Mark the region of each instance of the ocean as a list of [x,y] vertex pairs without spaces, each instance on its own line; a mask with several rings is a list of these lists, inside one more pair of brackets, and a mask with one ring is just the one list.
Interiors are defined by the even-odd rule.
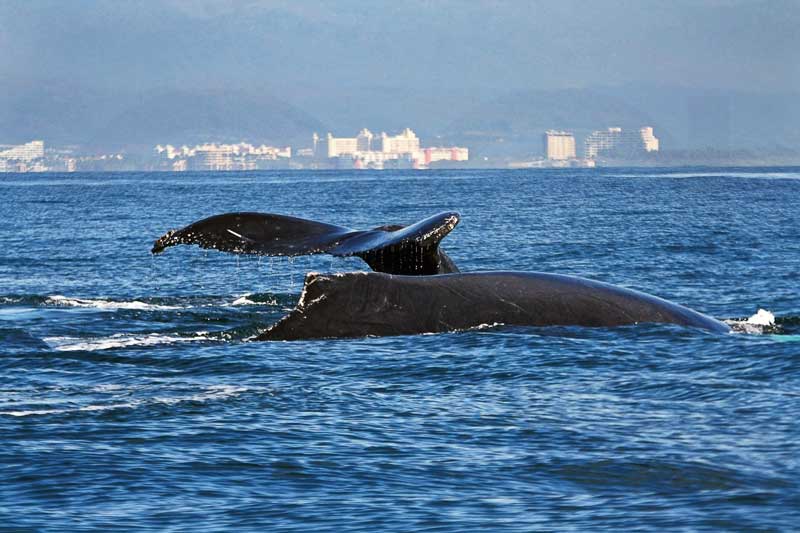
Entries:
[[[12,531],[200,530],[301,531],[790,531],[800,523],[800,168],[615,169],[430,171],[292,171],[224,173],[5,174],[0,180],[0,527]],[[151,257],[149,248],[160,234],[206,216],[231,211],[274,212],[364,229],[386,224],[407,224],[446,209],[460,212],[463,221],[441,244],[463,271],[520,270],[577,275],[651,293],[740,326],[762,308],[776,316],[773,327],[741,327],[726,336],[672,325],[641,325],[617,328],[517,328],[498,326],[447,334],[290,342],[254,342],[246,340],[291,310],[299,297],[305,272],[365,270],[359,259],[239,257],[183,245]]]

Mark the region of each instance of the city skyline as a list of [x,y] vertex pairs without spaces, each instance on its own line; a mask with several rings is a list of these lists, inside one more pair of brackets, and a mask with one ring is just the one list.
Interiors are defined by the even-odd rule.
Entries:
[[18,144],[40,138],[52,146],[73,145],[100,153],[147,153],[157,143],[180,141],[194,145],[205,142],[301,145],[314,131],[356,131],[368,124],[393,132],[411,124],[419,136],[466,148],[498,164],[521,155],[548,128],[572,131],[580,148],[584,137],[599,128],[652,126],[669,150],[754,151],[781,158],[800,149],[800,67],[792,51],[800,48],[795,28],[800,21],[800,5],[790,0],[756,1],[723,0],[589,4],[575,0],[556,2],[375,2],[368,5],[349,0],[332,5],[321,2],[225,0],[142,2],[32,0],[0,3],[0,43],[0,142]]
[[[253,144],[244,140],[232,143],[208,140],[191,146],[187,143],[153,145],[147,158],[121,153],[91,153],[74,148],[45,147],[43,140],[34,140],[18,145],[0,144],[0,173],[18,172],[148,170],[181,172],[186,171],[235,171],[289,169],[377,169],[480,168],[587,168],[633,164],[649,166],[683,166],[713,162],[747,166],[762,166],[769,154],[747,151],[737,152],[661,150],[663,146],[651,125],[631,128],[614,126],[593,130],[578,143],[572,131],[550,129],[541,133],[542,154],[537,156],[531,145],[517,157],[498,164],[480,156],[471,157],[470,147],[441,144],[424,146],[413,130],[407,127],[393,135],[386,133],[375,134],[365,127],[354,137],[337,137],[328,131],[323,137],[315,132],[311,137],[311,146]],[[796,164],[798,160],[789,154],[785,164]]]

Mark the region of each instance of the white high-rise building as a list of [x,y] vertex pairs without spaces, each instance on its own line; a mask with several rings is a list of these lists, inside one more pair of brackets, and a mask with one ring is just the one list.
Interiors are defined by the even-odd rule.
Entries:
[[419,151],[420,147],[420,143],[419,139],[413,131],[409,128],[405,128],[401,133],[395,136],[390,136],[383,131],[378,141],[379,145],[377,149],[385,153],[407,154]]
[[652,127],[644,127],[639,130],[642,141],[644,145],[644,150],[647,152],[659,151],[659,139],[654,136]]
[[547,130],[544,135],[546,156],[548,160],[564,161],[576,158],[576,152],[575,139],[572,133],[563,131]]
[[347,155],[354,155],[358,150],[358,137],[348,138],[339,138],[335,137],[329,132],[325,137],[317,140],[317,155],[326,158],[332,158]]
[[425,168],[432,163],[443,161],[466,161],[470,158],[468,149],[461,147],[441,147],[421,148],[419,139],[411,129],[407,128],[398,134],[391,136],[384,132],[378,136],[366,129],[362,129],[355,138],[338,138],[329,133],[323,139],[316,134],[312,137],[314,145],[313,154],[317,159],[327,159],[339,167],[383,169],[388,165],[394,168]]
[[595,131],[585,139],[585,146],[584,155],[586,159],[595,159],[599,154],[608,152],[614,149],[618,144],[622,133],[622,129],[618,127],[613,127],[603,131]]
[[595,131],[585,139],[585,151],[584,156],[588,159],[594,159],[601,156],[623,159],[634,159],[647,153],[659,150],[659,140],[653,135],[653,128],[648,126],[633,132],[624,132],[620,127],[613,127],[603,131]]
[[14,146],[0,152],[0,159],[22,161],[30,161],[44,157],[44,142],[40,140],[35,140],[22,145]]

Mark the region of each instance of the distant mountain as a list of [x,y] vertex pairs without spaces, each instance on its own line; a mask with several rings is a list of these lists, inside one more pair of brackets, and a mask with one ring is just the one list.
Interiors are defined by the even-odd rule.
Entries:
[[113,116],[105,126],[98,131],[101,138],[122,144],[187,143],[193,144],[208,141],[238,142],[243,140],[279,144],[291,144],[302,141],[310,145],[312,133],[324,127],[321,123],[303,111],[282,100],[266,95],[260,96],[239,92],[212,92],[198,93],[182,91],[149,94],[135,101],[120,113]]
[[548,129],[568,130],[575,133],[580,155],[583,138],[592,131],[609,127],[636,128],[646,125],[653,126],[664,150],[707,149],[781,151],[800,147],[800,94],[767,94],[652,86],[627,85],[619,87],[549,91],[515,91],[475,104],[449,126],[449,136],[497,156],[525,153],[542,155],[541,135]]
[[771,152],[781,152],[786,149],[795,150],[800,147],[800,92],[774,93],[767,92],[759,93],[718,89],[706,89],[637,85],[629,85],[603,90],[624,99],[628,104],[639,109],[646,109],[653,117],[655,127],[660,130],[666,140],[663,148],[699,150],[711,149],[732,150],[751,150]]
[[517,91],[502,95],[487,102],[480,102],[452,124],[451,129],[465,134],[478,133],[505,135],[534,132],[540,134],[549,129],[592,130],[608,125],[630,126],[652,122],[653,118],[643,110],[629,104],[621,98],[592,89],[569,89],[556,91]]
[[48,144],[83,144],[90,140],[94,132],[98,130],[119,105],[118,99],[112,94],[104,94],[84,88],[80,88],[64,83],[41,83],[37,84],[15,83],[4,80],[0,82],[0,143],[20,143],[35,139],[43,139]]
[[169,90],[122,94],[88,90],[65,85],[41,86],[4,91],[0,99],[0,142],[23,142],[32,138],[43,139],[49,145],[77,145],[105,150],[130,149],[144,151],[159,143],[191,144],[209,141],[273,143],[282,145],[301,143],[310,146],[312,133],[326,128],[318,120],[289,103],[268,94],[261,95],[242,91],[213,91]]
[[269,88],[199,90],[187,87],[139,92],[132,88],[120,91],[89,89],[65,82],[32,84],[0,82],[0,144],[42,139],[51,146],[79,145],[86,149],[149,152],[156,143],[191,144],[208,141],[249,142],[310,147],[312,132],[351,136],[363,127],[391,133],[411,126],[427,146],[456,144],[470,148],[475,159],[487,157],[490,163],[542,155],[542,134],[549,128],[574,132],[580,156],[584,137],[592,131],[617,126],[628,129],[652,125],[664,151],[677,150],[748,150],[756,154],[795,153],[800,145],[800,94],[753,93],[642,85],[556,90],[511,90],[455,88],[442,87],[338,86],[331,88],[277,80]]
[[275,94],[285,94],[293,104],[318,118],[328,126],[335,136],[353,136],[362,128],[367,127],[377,134],[384,130],[388,133],[398,132],[407,127],[411,128],[424,140],[435,141],[436,137],[447,133],[451,124],[479,101],[490,99],[497,94],[490,91],[436,86],[404,87],[373,85],[359,86],[341,85],[334,89],[302,84],[284,85]]

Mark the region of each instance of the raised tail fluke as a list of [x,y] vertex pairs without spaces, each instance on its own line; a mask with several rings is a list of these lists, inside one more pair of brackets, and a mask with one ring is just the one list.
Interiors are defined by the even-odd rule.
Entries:
[[207,249],[214,249],[230,253],[283,256],[292,256],[325,253],[339,243],[340,239],[354,230],[346,228],[283,215],[248,212],[239,212],[212,216],[193,223],[181,229],[169,231],[155,242],[151,252],[155,254],[161,253],[168,247],[180,244],[194,244]]
[[331,253],[342,256],[353,255],[360,257],[375,271],[393,274],[414,275],[428,275],[458,272],[457,268],[450,258],[438,248],[441,241],[459,223],[459,215],[454,212],[444,212],[427,218],[411,225],[392,231],[372,230],[342,242]]
[[283,215],[241,212],[217,215],[193,223],[181,229],[168,232],[153,243],[152,254],[159,254],[169,247],[181,244],[195,244],[203,248],[233,253],[279,256],[295,256],[327,253],[336,256],[354,256],[362,258],[373,270],[390,274],[423,275],[457,272],[455,265],[449,257],[439,249],[439,242],[459,223],[459,214],[452,212],[441,213],[408,226],[384,226],[370,230],[362,231]]

